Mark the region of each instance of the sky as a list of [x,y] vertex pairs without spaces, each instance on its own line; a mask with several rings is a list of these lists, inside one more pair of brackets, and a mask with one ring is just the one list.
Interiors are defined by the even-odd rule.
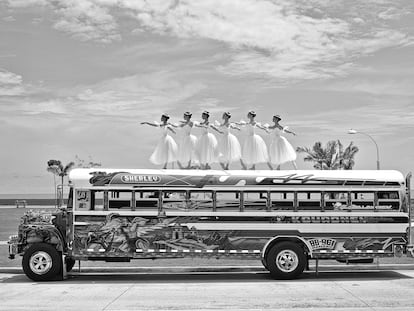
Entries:
[[[362,134],[350,135],[346,132],[351,128],[371,135],[379,145],[381,169],[396,169],[405,174],[414,169],[414,2],[410,0],[337,0],[146,0],[0,0],[0,193],[53,193],[53,176],[45,170],[48,159],[58,159],[67,164],[76,157],[101,163],[105,167],[134,168],[156,168],[148,160],[160,134],[155,128],[139,125],[143,121],[159,120],[162,113],[170,113],[172,122],[179,122],[184,111],[192,111],[194,120],[199,120],[202,110],[210,110],[212,121],[220,120],[223,111],[231,111],[233,121],[245,120],[248,109],[256,110],[258,122],[270,123],[273,114],[282,115],[282,124],[297,132],[297,136],[286,135],[294,147],[303,146],[311,147],[315,142],[340,139],[345,146],[352,141],[361,149],[356,157],[355,169],[376,169],[376,152],[374,143]],[[312,164],[303,162],[303,155],[298,154],[298,169],[312,169]],[[290,165],[283,165],[281,169],[291,169]],[[269,139],[263,131],[263,136],[268,143]]]

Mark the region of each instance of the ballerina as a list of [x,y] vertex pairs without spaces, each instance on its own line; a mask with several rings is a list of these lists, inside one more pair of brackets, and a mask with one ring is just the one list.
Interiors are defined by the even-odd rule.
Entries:
[[195,124],[195,126],[203,128],[203,133],[198,140],[196,147],[198,158],[202,169],[211,169],[210,164],[217,162],[220,154],[218,148],[218,143],[216,138],[214,134],[213,134],[208,130],[211,128],[221,133],[223,133],[220,130],[209,122],[209,117],[210,115],[208,111],[204,111],[202,114],[203,121]]
[[241,147],[239,142],[235,135],[230,132],[231,129],[235,129],[240,131],[240,128],[235,125],[234,123],[230,123],[229,120],[231,117],[231,112],[224,112],[222,118],[224,123],[220,124],[217,120],[217,126],[221,131],[222,135],[219,141],[219,152],[221,153],[220,160],[220,164],[224,170],[228,170],[231,162],[240,161],[241,157]]
[[291,162],[296,170],[297,168],[295,161],[297,156],[295,150],[285,137],[280,135],[283,133],[288,133],[296,136],[296,133],[288,129],[288,127],[284,127],[279,124],[279,121],[281,121],[281,117],[278,115],[274,115],[273,118],[274,125],[268,127],[269,130],[273,130],[274,134],[269,148],[269,162],[268,164],[271,169],[273,169],[272,164],[277,165],[277,169],[280,170],[280,165],[287,162]]
[[235,124],[247,127],[247,136],[244,141],[242,149],[242,153],[241,164],[244,169],[247,169],[247,165],[252,167],[249,169],[255,169],[256,164],[261,163],[268,163],[268,152],[266,144],[261,136],[255,133],[256,128],[258,128],[268,132],[267,128],[263,126],[259,123],[255,121],[256,113],[253,111],[249,111],[247,115],[249,122],[242,121]]
[[141,122],[142,125],[148,125],[158,127],[162,130],[162,134],[160,139],[155,149],[150,157],[150,161],[154,164],[159,165],[163,164],[163,169],[167,168],[168,163],[174,163],[177,159],[177,150],[178,148],[176,143],[172,136],[170,136],[168,130],[175,134],[175,132],[168,121],[170,117],[166,114],[161,115],[161,124],[155,121],[154,123],[148,122]]
[[195,125],[193,121],[191,121],[192,113],[186,111],[183,116],[184,120],[178,125],[172,125],[176,127],[180,127],[184,130],[183,136],[179,145],[178,158],[178,164],[180,168],[190,168],[194,163],[197,159],[196,154],[196,148],[197,140],[196,136],[192,135],[191,132],[194,125]]

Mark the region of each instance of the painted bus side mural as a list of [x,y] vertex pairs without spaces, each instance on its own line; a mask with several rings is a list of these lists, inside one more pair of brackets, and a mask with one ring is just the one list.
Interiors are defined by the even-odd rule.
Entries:
[[[150,250],[168,252],[185,250],[192,251],[199,250],[216,252],[220,250],[230,251],[235,250],[261,250],[266,243],[273,235],[272,230],[199,230],[197,224],[209,223],[207,217],[200,221],[200,217],[144,217],[122,216],[112,213],[106,216],[77,216],[77,222],[84,225],[77,225],[75,231],[75,251],[84,251],[106,253],[117,253],[129,256],[137,252],[146,252]],[[386,237],[364,236],[357,234],[353,237],[345,236],[320,237],[307,235],[306,239],[313,250],[360,251],[377,251],[392,252],[393,244],[406,242],[400,237]]]

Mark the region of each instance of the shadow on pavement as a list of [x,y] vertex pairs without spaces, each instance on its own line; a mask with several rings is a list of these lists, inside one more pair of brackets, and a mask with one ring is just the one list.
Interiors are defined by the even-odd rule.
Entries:
[[[396,271],[350,271],[346,272],[342,271],[324,271],[316,275],[315,272],[307,272],[303,274],[301,278],[294,280],[275,280],[271,278],[270,274],[266,272],[226,273],[221,272],[217,273],[212,272],[206,273],[165,273],[167,274],[147,273],[71,273],[66,281],[56,281],[44,283],[43,284],[76,283],[149,283],[157,283],[161,282],[174,283],[215,283],[219,282],[223,283],[236,282],[309,282],[344,281],[364,280],[371,281],[403,279],[410,279],[411,277]],[[23,274],[19,274],[3,279],[0,283],[37,283],[30,280]]]

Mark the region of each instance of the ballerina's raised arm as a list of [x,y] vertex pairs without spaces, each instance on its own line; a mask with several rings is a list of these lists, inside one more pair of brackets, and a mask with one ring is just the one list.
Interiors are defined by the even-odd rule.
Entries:
[[163,164],[163,168],[166,169],[169,162],[171,164],[177,160],[177,152],[178,148],[176,143],[172,137],[168,134],[168,130],[175,134],[174,128],[173,130],[168,122],[169,118],[170,118],[168,114],[163,114],[161,117],[161,123],[156,121],[150,122],[146,121],[139,123],[143,125],[147,125],[160,128],[162,130],[162,134],[158,143],[150,157],[150,161],[154,164],[159,165]]
[[269,134],[270,133],[269,126],[268,124],[264,124],[262,125],[261,123],[257,122],[255,124],[257,128],[258,128],[265,131],[265,132]]
[[165,114],[163,114],[161,118],[162,123],[160,123],[156,121],[151,122],[145,121],[139,123],[142,125],[147,125],[155,127],[161,127],[165,126],[167,130],[171,131],[172,133],[176,134],[176,131],[171,127],[174,126],[172,123],[168,122],[169,116]]
[[140,122],[141,125],[147,125],[155,127],[160,127],[160,123],[156,121],[151,122],[143,121],[145,122]]
[[279,122],[281,119],[282,118],[278,115],[274,115],[273,118],[274,125],[268,127],[269,130],[277,128],[286,133],[293,134],[291,135],[297,136],[297,135],[294,131],[290,130],[288,126],[282,126]]

